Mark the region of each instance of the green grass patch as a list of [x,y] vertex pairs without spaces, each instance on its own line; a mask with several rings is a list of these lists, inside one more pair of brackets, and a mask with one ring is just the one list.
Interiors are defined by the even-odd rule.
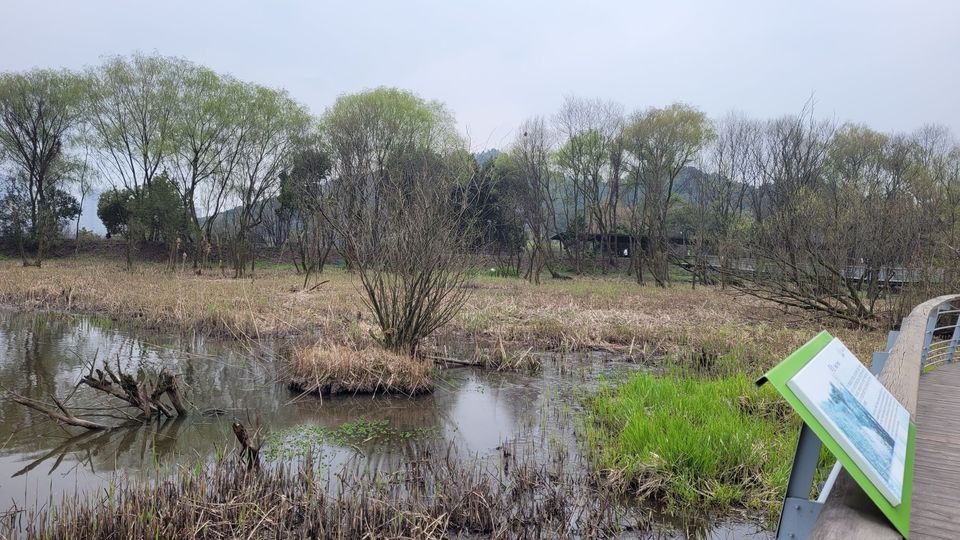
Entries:
[[[594,464],[610,478],[649,502],[659,503],[666,512],[678,515],[696,511],[713,511],[740,508],[763,512],[769,519],[777,515],[789,475],[800,419],[770,386],[759,388],[742,373],[717,379],[680,375],[660,376],[639,372],[617,387],[606,386],[587,400],[586,435]],[[825,454],[820,461],[826,470],[832,462]]]

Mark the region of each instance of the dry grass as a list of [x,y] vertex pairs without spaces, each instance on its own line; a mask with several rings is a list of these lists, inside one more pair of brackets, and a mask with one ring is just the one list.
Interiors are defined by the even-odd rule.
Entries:
[[0,261],[0,301],[27,308],[62,310],[102,315],[139,325],[162,330],[196,331],[204,334],[234,337],[268,337],[321,331],[348,334],[362,305],[348,275],[333,272],[322,277],[331,281],[310,292],[301,291],[302,277],[287,267],[259,267],[254,279],[231,279],[215,269],[197,277],[192,271],[170,272],[158,263],[138,263],[132,272],[124,270],[122,261],[100,258],[69,258],[46,261],[43,268],[24,268],[13,260]]
[[547,282],[537,287],[517,280],[484,278],[455,323],[469,340],[496,346],[500,341],[543,350],[610,350],[623,352],[640,359],[671,357],[685,361],[710,363],[734,356],[741,368],[766,369],[824,329],[843,339],[852,350],[865,360],[882,346],[885,336],[879,332],[867,332],[851,329],[835,321],[815,319],[800,311],[786,311],[770,303],[713,288],[678,286],[668,289],[641,287],[623,278],[585,278],[572,281]]
[[[479,277],[464,309],[425,346],[467,348],[476,344],[491,350],[503,341],[510,349],[559,350],[603,349],[621,351],[640,358],[672,357],[707,363],[733,355],[742,366],[768,367],[824,328],[838,335],[864,360],[883,344],[883,333],[852,330],[832,321],[817,320],[799,311],[784,311],[772,304],[710,288],[678,286],[666,290],[640,286],[622,278],[588,278],[547,282],[537,287],[512,278]],[[375,329],[362,304],[354,275],[330,268],[320,278],[329,282],[309,291],[301,290],[302,279],[289,266],[259,265],[254,279],[235,280],[213,271],[198,277],[189,270],[177,273],[164,271],[162,264],[142,263],[128,273],[120,260],[101,258],[50,259],[41,269],[21,267],[17,261],[0,260],[0,301],[22,307],[94,313],[149,327],[235,337],[260,337],[305,334],[322,336],[325,341],[363,348],[372,343],[370,335]]]
[[463,461],[440,450],[437,459],[416,460],[394,473],[367,473],[368,466],[345,470],[325,481],[310,459],[303,463],[268,469],[253,475],[230,459],[182,471],[170,478],[158,475],[154,481],[135,480],[121,481],[120,488],[104,490],[85,498],[73,498],[29,515],[6,520],[0,532],[32,538],[57,539],[132,538],[406,538],[417,539],[463,537],[506,538],[590,538],[618,536],[625,529],[646,525],[645,517],[623,507],[615,492],[595,483],[590,475],[570,472],[555,463],[545,465],[513,460],[509,469],[492,469],[475,460]]
[[287,377],[290,388],[296,391],[324,395],[398,393],[412,396],[427,393],[433,390],[432,361],[417,359],[376,348],[360,349],[345,345],[322,346],[317,344],[312,346],[295,348],[287,363]]

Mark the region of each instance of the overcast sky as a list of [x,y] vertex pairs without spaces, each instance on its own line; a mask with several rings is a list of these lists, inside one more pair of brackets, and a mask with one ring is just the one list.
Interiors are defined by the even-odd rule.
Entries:
[[908,131],[927,123],[941,123],[960,135],[960,1],[736,1],[586,2],[350,1],[98,1],[0,0],[0,71],[59,66],[77,68],[96,63],[104,55],[144,52],[181,56],[240,78],[286,89],[318,115],[340,94],[383,85],[400,87],[448,104],[474,149],[507,146],[519,122],[528,116],[552,114],[567,94],[614,99],[630,110],[684,101],[717,117],[734,108],[761,118],[797,112],[813,94],[818,116],[863,122],[883,131]]

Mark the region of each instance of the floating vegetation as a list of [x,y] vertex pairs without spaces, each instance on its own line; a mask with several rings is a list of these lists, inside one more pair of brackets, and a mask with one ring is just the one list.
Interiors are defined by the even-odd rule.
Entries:
[[371,421],[360,419],[355,421],[347,422],[335,428],[315,425],[303,425],[271,434],[267,440],[264,455],[269,460],[289,459],[309,453],[316,455],[321,451],[323,444],[357,448],[362,445],[392,440],[428,439],[438,435],[436,428],[418,428],[411,430],[402,430],[390,425],[389,420]]
[[532,374],[542,372],[543,364],[541,356],[532,353],[532,349],[528,348],[524,350],[516,351],[512,350],[508,351],[502,340],[498,340],[498,344],[490,351],[479,352],[479,364],[484,367],[498,371],[508,371]]

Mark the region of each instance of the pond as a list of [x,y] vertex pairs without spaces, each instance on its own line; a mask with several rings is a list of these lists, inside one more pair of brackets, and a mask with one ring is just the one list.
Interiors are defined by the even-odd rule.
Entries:
[[[578,452],[573,433],[580,393],[596,387],[601,379],[618,377],[638,367],[600,354],[545,358],[543,371],[534,375],[495,372],[464,367],[441,370],[434,394],[415,398],[355,396],[324,398],[296,395],[279,381],[276,358],[281,344],[214,341],[197,336],[174,336],[120,327],[108,319],[0,309],[0,387],[46,403],[55,394],[77,412],[101,410],[113,403],[91,389],[76,384],[92,363],[109,362],[133,373],[140,367],[156,370],[163,367],[179,374],[190,414],[186,418],[170,420],[140,428],[93,432],[61,427],[42,414],[5,399],[0,402],[0,495],[11,508],[30,509],[108,485],[120,473],[128,476],[153,474],[159,465],[190,464],[236,448],[231,423],[261,424],[269,433],[263,456],[268,460],[293,459],[309,447],[331,470],[349,463],[375,470],[391,469],[416,458],[426,445],[455,445],[459,455],[477,459],[497,459],[507,446],[523,445],[535,453],[550,447],[574,455]],[[772,535],[755,523],[721,521],[702,532],[716,538],[766,538]]]

